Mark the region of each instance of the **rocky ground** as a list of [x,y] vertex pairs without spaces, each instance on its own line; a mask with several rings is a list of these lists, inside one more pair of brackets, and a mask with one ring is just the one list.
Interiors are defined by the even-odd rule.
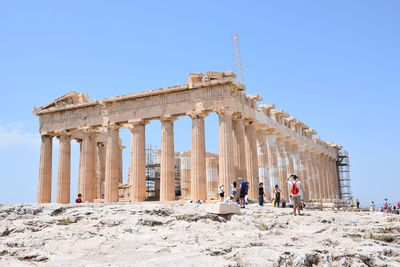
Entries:
[[64,205],[48,204],[0,205],[0,266],[25,266],[29,265],[52,266],[400,266],[400,216],[365,212],[321,211],[305,210],[304,216],[293,216],[290,209],[281,209],[251,205],[239,215],[221,216],[206,213],[207,204],[179,204],[171,205],[151,203],[132,204],[128,203],[111,204],[87,203]]

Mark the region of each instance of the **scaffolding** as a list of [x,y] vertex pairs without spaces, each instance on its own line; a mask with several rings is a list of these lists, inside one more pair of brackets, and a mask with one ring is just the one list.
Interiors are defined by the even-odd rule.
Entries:
[[[160,200],[160,163],[161,151],[156,147],[150,144],[146,148],[146,200]],[[181,186],[180,157],[181,153],[176,151],[175,156],[175,196],[181,196]]]
[[352,198],[351,189],[350,169],[349,156],[347,151],[342,148],[338,150],[337,170],[339,186],[338,199],[343,200],[348,200]]
[[160,196],[159,197],[160,189],[160,164],[159,155],[157,155],[157,148],[151,144],[146,147],[146,200],[159,200]]

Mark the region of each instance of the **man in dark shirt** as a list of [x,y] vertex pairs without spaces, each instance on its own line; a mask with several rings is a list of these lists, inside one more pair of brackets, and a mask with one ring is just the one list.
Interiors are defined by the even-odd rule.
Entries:
[[265,193],[264,192],[263,183],[259,183],[259,205],[262,206],[263,206]]

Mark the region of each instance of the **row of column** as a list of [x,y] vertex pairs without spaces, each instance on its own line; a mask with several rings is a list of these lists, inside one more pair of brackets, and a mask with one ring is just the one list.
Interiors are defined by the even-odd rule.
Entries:
[[[218,134],[219,140],[218,185],[224,185],[226,191],[230,190],[230,186],[239,176],[249,182],[249,199],[257,199],[259,182],[263,182],[268,200],[273,197],[275,185],[279,185],[282,191],[282,196],[287,199],[289,194],[286,179],[289,174],[296,174],[302,178],[304,195],[307,199],[318,200],[334,198],[338,188],[335,160],[305,149],[302,145],[295,144],[266,128],[256,128],[255,122],[250,119],[242,118],[240,114],[221,109],[217,111],[219,118]],[[122,156],[120,146],[119,131],[117,127],[108,127],[106,133],[106,143],[99,146],[96,141],[96,133],[89,132],[84,135],[81,145],[78,191],[83,194],[84,201],[93,201],[97,197],[104,195],[104,202],[115,202],[119,200],[119,186],[121,175]],[[183,183],[190,184],[189,188],[184,188],[186,194],[190,194],[191,200],[206,200],[212,189],[207,184],[206,162],[204,118],[208,113],[202,112],[194,112],[189,114],[192,119],[192,145],[190,167],[190,182],[188,177],[182,177]],[[129,173],[131,187],[130,197],[135,202],[146,200],[146,176],[145,125],[149,122],[145,120],[131,121],[131,163]],[[173,123],[177,117],[160,117],[161,123],[160,201],[170,201],[175,199],[174,144],[174,128]],[[57,202],[62,203],[68,203],[70,199],[70,169],[71,137],[67,135],[61,135],[58,161]],[[42,136],[38,193],[38,202],[42,203],[51,202],[52,136]],[[214,187],[217,182],[213,181]]]

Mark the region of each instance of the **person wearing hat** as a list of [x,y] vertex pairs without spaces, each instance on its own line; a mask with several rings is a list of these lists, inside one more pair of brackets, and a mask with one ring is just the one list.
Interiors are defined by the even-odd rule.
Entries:
[[[292,173],[287,179],[290,190],[290,194],[292,195],[293,199],[293,203],[294,215],[296,215],[296,211],[297,209],[297,214],[300,215],[301,205],[301,181],[300,181],[298,176],[293,174]],[[290,182],[289,179],[292,178],[292,179]]]

